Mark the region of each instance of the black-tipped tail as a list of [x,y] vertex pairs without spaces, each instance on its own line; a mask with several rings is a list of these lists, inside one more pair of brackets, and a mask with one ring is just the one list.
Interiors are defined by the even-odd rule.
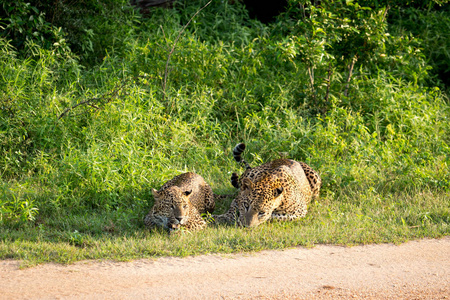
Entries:
[[247,162],[243,159],[241,155],[244,151],[246,147],[244,143],[238,143],[233,149],[233,156],[236,161],[242,165],[245,166],[246,169],[250,169],[251,168]]
[[233,149],[233,155],[234,159],[238,162],[242,162],[242,158],[241,155],[244,151],[246,147],[244,143],[238,143]]
[[237,173],[232,173],[231,180],[231,184],[237,189],[239,189],[239,175],[238,177]]

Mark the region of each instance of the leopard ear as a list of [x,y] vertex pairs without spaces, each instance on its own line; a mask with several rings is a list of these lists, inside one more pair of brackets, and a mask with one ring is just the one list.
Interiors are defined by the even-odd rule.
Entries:
[[160,195],[156,189],[152,189],[152,194],[155,199],[159,197]]
[[254,187],[254,183],[247,177],[243,179],[242,184],[242,190],[248,189],[252,189]]

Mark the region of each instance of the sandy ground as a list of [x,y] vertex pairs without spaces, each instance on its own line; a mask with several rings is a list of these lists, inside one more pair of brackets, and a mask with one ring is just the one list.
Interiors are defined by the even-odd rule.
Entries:
[[19,269],[19,261],[0,261],[0,299],[450,299],[450,236],[439,240],[423,240],[409,242],[398,246],[385,244],[351,247],[342,247],[321,245],[311,249],[297,248],[280,251],[267,251],[251,254],[223,255],[208,255],[184,258],[162,258],[154,260],[141,260],[124,263],[106,261],[102,262],[88,261],[66,266],[54,264],[48,264],[26,269]]

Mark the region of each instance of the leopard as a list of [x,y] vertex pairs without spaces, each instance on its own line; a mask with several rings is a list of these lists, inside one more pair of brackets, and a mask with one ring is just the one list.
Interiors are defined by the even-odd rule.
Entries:
[[210,185],[205,181],[203,177],[193,172],[188,172],[176,176],[167,182],[158,190],[152,188],[152,194],[154,198],[154,205],[144,219],[144,225],[151,230],[156,227],[161,227],[169,231],[169,233],[183,229],[190,231],[195,231],[203,229],[207,226],[207,222],[202,218],[202,214],[209,214],[214,211],[216,199],[220,199],[222,197],[214,194]]
[[232,185],[239,189],[237,196],[231,203],[230,208],[227,212],[221,215],[212,215],[216,223],[232,223],[247,227],[254,227],[270,220],[277,220],[284,221],[293,220],[304,217],[307,213],[308,209],[308,205],[312,199],[319,197],[322,181],[318,173],[306,163],[284,158],[274,160],[253,168],[239,156],[245,148],[244,144],[240,143],[233,150],[233,155],[236,161],[244,165],[245,171],[240,177],[234,172],[231,179]]

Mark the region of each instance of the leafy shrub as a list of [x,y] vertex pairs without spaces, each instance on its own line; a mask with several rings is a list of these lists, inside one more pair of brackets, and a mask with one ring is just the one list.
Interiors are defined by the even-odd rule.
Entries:
[[448,50],[450,46],[450,33],[448,29],[450,28],[450,19],[449,14],[450,6],[448,5],[440,10],[423,10],[412,8],[405,8],[400,10],[392,16],[392,31],[403,35],[405,31],[414,34],[415,37],[420,39],[423,46],[423,50],[424,56],[427,62],[433,69],[433,73],[438,75],[445,85],[449,86],[450,82],[450,54]]
[[34,221],[35,217],[38,213],[38,209],[35,202],[28,196],[26,196],[26,191],[21,187],[17,187],[15,191],[10,189],[5,185],[0,186],[0,191],[2,195],[0,202],[0,224],[15,224],[19,223],[23,224],[29,221]]

